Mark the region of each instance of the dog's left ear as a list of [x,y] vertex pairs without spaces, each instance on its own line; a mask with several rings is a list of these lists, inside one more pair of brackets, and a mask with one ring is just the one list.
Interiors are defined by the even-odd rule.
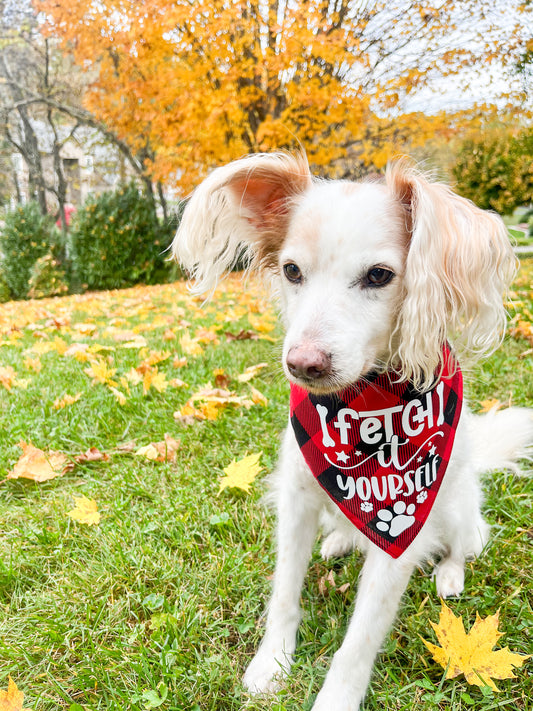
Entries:
[[441,362],[443,344],[448,338],[457,351],[480,355],[491,351],[503,337],[506,321],[503,297],[516,271],[517,264],[504,223],[498,215],[480,209],[444,185],[430,181],[415,169],[402,161],[387,168],[387,183],[394,196],[403,205],[410,239],[404,282],[406,291],[398,322],[399,343],[398,352],[402,373],[421,387],[428,386]]

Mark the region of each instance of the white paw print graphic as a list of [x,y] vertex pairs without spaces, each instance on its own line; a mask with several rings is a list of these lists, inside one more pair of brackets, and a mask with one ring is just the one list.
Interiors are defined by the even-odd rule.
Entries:
[[360,506],[361,510],[365,512],[369,512],[373,511],[373,505],[372,503],[368,501],[363,501]]
[[427,491],[423,490],[418,494],[416,499],[418,503],[422,503],[426,500],[428,496]]
[[378,511],[377,515],[380,520],[376,524],[377,529],[381,531],[386,532],[393,537],[397,537],[415,522],[416,518],[412,515],[416,509],[414,504],[407,505],[402,501],[397,501],[393,507],[393,513],[388,509],[383,509]]

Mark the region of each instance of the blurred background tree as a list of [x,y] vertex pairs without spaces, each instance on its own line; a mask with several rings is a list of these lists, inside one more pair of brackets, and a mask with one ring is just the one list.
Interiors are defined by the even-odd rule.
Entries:
[[[440,132],[448,132],[451,121],[446,110],[411,110],[428,86],[446,87],[456,95],[455,108],[466,109],[464,91],[475,89],[470,103],[485,104],[482,88],[495,70],[502,81],[498,99],[515,107],[524,101],[523,85],[516,79],[516,68],[525,54],[533,13],[532,4],[518,0],[471,0],[431,2],[416,0],[361,1],[345,0],[200,0],[190,3],[161,0],[68,0],[34,0],[46,19],[44,31],[60,40],[63,46],[92,77],[84,97],[84,106],[128,144],[155,181],[173,181],[189,191],[210,167],[252,152],[304,146],[315,173],[349,177],[382,167],[393,154],[421,145]],[[455,111],[455,127],[461,123]]]

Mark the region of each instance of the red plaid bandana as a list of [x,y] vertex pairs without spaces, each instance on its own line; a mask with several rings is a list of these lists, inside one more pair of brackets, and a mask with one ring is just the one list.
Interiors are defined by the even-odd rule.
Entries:
[[291,385],[290,407],[291,423],[298,443],[307,463],[318,482],[348,519],[373,542],[394,558],[402,554],[420,531],[432,507],[444,477],[451,454],[463,396],[462,374],[446,345],[444,349],[444,367],[439,379],[430,390],[420,393],[409,383],[396,383],[392,372],[369,376],[340,392],[324,396],[312,395],[299,386]]

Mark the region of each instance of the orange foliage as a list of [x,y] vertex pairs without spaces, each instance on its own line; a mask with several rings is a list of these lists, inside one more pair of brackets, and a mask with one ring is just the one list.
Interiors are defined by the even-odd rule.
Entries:
[[163,0],[68,0],[34,0],[37,9],[46,13],[47,31],[59,37],[93,79],[85,100],[87,107],[143,158],[146,169],[155,180],[171,180],[189,191],[209,168],[249,153],[304,145],[314,170],[342,175],[352,172],[346,161],[378,169],[414,135],[419,143],[444,124],[444,116],[429,118],[419,113],[392,119],[405,98],[433,77],[507,57],[510,64],[519,56],[525,40],[517,28],[526,23],[520,12],[532,14],[533,9],[517,0],[505,4],[505,24],[490,0],[451,1],[433,6],[425,0],[403,0],[354,3],[347,0],[295,0],[291,2],[247,0],[204,0],[170,3]]

